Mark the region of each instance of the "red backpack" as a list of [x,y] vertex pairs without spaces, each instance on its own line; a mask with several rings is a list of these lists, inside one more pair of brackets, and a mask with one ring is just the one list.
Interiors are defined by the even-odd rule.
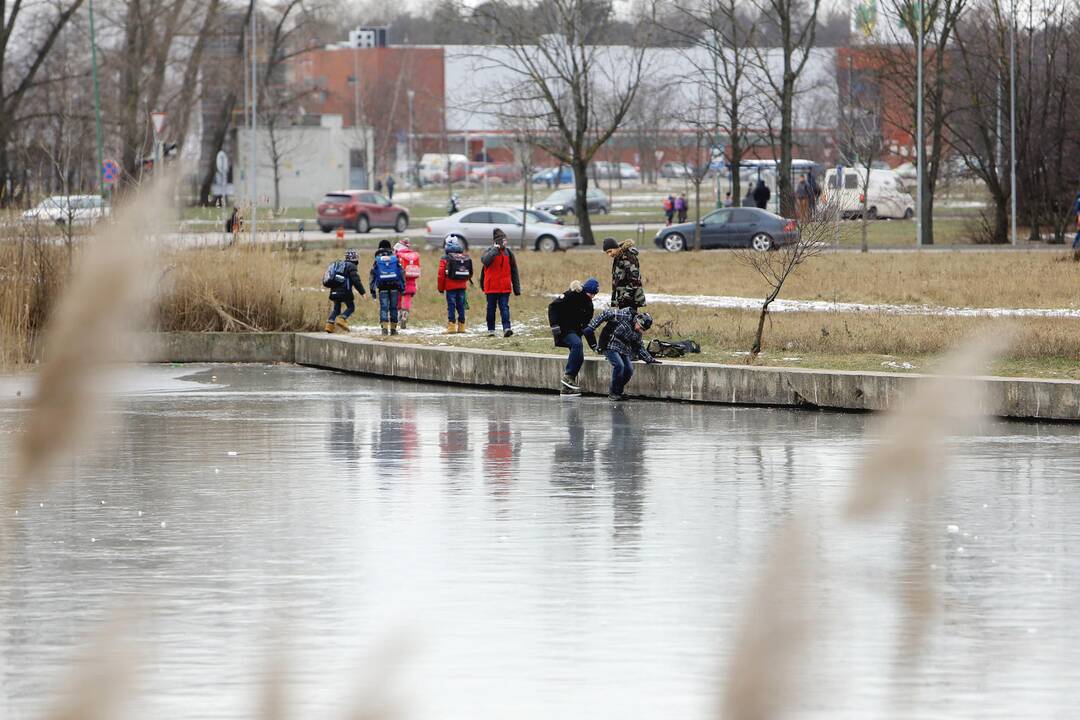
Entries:
[[670,197],[664,199],[663,204],[663,208],[665,211],[669,211],[673,209],[673,205],[672,201]]

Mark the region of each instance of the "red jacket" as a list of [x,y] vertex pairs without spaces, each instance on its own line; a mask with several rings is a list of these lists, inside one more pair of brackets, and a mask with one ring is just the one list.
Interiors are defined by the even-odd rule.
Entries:
[[439,292],[443,292],[449,290],[465,289],[468,285],[468,280],[457,280],[448,278],[446,274],[447,270],[447,257],[444,255],[440,260],[438,272],[437,288]]
[[491,246],[482,256],[481,285],[482,291],[486,294],[513,293],[520,296],[520,288],[516,260],[510,248]]

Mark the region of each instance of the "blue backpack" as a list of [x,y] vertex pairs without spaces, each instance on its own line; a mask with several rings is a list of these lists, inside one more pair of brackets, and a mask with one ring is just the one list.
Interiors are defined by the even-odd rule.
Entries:
[[327,268],[324,274],[323,282],[323,286],[332,289],[349,289],[349,279],[347,269],[347,262],[340,260],[331,263]]
[[381,289],[386,289],[400,286],[400,264],[397,257],[394,255],[383,254],[376,257],[375,262],[375,277],[377,286]]

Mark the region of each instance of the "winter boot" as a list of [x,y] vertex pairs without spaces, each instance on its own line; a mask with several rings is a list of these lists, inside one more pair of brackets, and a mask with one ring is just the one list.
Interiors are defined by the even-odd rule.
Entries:
[[457,331],[457,324],[453,322],[448,322],[447,327],[446,334],[455,334]]
[[385,335],[389,335],[389,323],[385,322],[380,322],[381,330],[381,334],[385,336]]
[[561,381],[561,385],[563,388],[575,393],[580,392],[580,387],[577,382],[576,376],[564,374]]
[[336,327],[345,332],[349,332],[349,327],[347,321],[345,317],[339,315],[335,321]]
[[324,327],[325,332],[329,333],[333,333],[335,328],[335,323],[327,321]]
[[390,327],[389,334],[392,335],[397,335],[398,333],[398,324],[393,322],[390,323]]
[[614,401],[624,401],[626,398],[626,396],[622,394],[608,393],[608,399]]
[[402,310],[399,314],[399,329],[403,330],[407,329],[407,324],[409,316],[409,310]]
[[466,332],[466,327],[465,322],[462,321],[457,323],[457,327],[456,332],[460,334]]
[[503,334],[504,338],[508,338],[512,336],[513,336],[514,332],[510,329],[506,329]]

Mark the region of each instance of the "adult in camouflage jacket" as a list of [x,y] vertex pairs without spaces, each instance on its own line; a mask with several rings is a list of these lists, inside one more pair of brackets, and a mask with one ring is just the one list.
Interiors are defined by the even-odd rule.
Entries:
[[613,259],[612,272],[612,292],[611,305],[617,308],[631,308],[635,310],[646,305],[646,299],[642,285],[639,256],[633,240],[625,240],[620,243],[612,238],[606,238],[603,242],[603,250]]

